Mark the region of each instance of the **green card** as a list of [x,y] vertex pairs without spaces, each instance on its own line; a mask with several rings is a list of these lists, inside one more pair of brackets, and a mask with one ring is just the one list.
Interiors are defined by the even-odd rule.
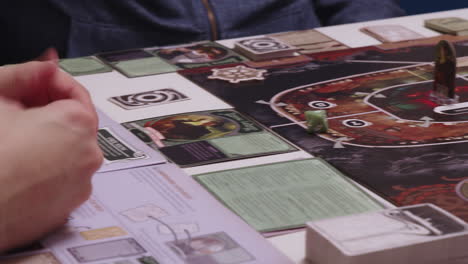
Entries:
[[229,157],[246,156],[252,156],[269,153],[282,153],[296,150],[296,148],[282,140],[277,136],[271,133],[267,132],[259,132],[261,133],[246,134],[238,136],[225,137],[207,140],[212,144],[219,149]]
[[130,78],[159,74],[177,71],[178,68],[166,62],[162,59],[158,57],[148,57],[150,58],[145,58],[118,62],[113,65],[118,71]]
[[97,60],[92,57],[79,57],[81,58],[64,59],[60,60],[59,63],[60,68],[69,73],[70,75],[75,76],[87,75],[100,73],[111,72],[112,68],[105,64]]
[[301,227],[308,221],[360,213],[384,208],[356,186],[343,175],[324,161],[317,158],[298,160],[229,170],[197,175],[193,177],[222,202],[258,231],[265,232],[276,231]]

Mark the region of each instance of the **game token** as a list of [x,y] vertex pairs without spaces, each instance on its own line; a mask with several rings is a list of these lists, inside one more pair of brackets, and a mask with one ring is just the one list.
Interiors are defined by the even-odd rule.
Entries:
[[444,33],[459,36],[464,36],[468,35],[468,20],[456,17],[447,17],[445,18],[440,18],[425,20],[425,26],[428,28]]
[[464,200],[468,202],[468,179],[466,179],[457,184],[456,191],[458,196]]
[[327,118],[326,111],[322,110],[318,110],[314,111],[306,111],[305,114],[307,127],[307,131],[310,133],[326,133],[328,130],[328,123]]
[[223,80],[227,81],[231,83],[238,83],[242,81],[259,80],[263,80],[266,78],[262,75],[268,71],[266,70],[261,70],[250,68],[241,65],[237,65],[239,66],[226,68],[216,69],[212,69],[213,74],[207,77],[210,79],[216,79]]
[[403,26],[399,25],[377,25],[375,26],[370,26],[361,28],[361,31],[375,38],[380,41],[385,43],[390,42],[394,42],[405,41],[424,38],[424,36],[409,29]]
[[296,51],[298,50],[297,48],[272,37],[262,37],[260,38],[255,38],[242,40],[235,43],[235,50],[251,59],[255,61],[272,59],[284,57],[290,57],[295,56]]
[[170,88],[164,88],[166,89],[161,89],[137,93],[118,96],[113,97],[109,98],[109,101],[125,109],[130,110],[143,107],[161,105],[161,104],[172,103],[191,99],[182,93],[174,89]]
[[345,45],[316,30],[312,29],[311,30],[293,31],[284,32],[275,34],[268,35],[269,37],[273,37],[282,41],[299,49],[298,53],[305,54],[312,54],[316,53],[336,50],[340,50],[350,48]]
[[456,103],[444,100],[446,99],[455,99],[455,87],[456,71],[457,63],[455,50],[453,46],[449,41],[441,40],[436,47],[436,51],[435,66],[434,77],[433,90],[432,95],[436,101],[440,101],[441,104],[445,104]]

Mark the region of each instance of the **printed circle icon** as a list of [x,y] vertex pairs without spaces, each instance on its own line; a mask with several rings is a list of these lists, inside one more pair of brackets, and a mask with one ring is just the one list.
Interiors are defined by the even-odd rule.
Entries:
[[137,102],[146,103],[150,103],[159,102],[163,101],[168,100],[169,96],[167,93],[165,93],[161,92],[163,93],[144,94],[140,94],[133,97],[133,100]]
[[353,128],[359,128],[366,127],[372,125],[372,123],[363,120],[357,119],[347,119],[342,122],[345,126]]
[[328,109],[332,108],[336,106],[336,104],[325,101],[312,101],[308,103],[309,106],[313,108],[322,110],[324,109]]

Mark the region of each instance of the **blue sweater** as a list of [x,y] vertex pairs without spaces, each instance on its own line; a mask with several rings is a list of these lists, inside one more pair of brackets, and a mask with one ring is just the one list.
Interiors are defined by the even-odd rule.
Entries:
[[312,28],[322,26],[355,22],[404,15],[398,4],[398,0],[156,0],[52,0],[38,1],[16,0],[0,2],[0,26],[5,28],[7,35],[6,48],[1,51],[11,59],[29,59],[24,56],[36,56],[38,52],[49,46],[55,46],[62,56],[71,57],[82,56],[104,51],[151,46],[159,46],[200,40],[232,38],[251,35]]

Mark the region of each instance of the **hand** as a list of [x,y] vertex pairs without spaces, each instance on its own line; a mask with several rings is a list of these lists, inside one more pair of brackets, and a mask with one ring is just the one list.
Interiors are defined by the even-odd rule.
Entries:
[[84,88],[65,74],[59,71],[52,62],[33,62],[25,64],[0,68],[0,107],[0,119],[3,123],[0,127],[0,201],[0,252],[32,241],[39,238],[65,222],[71,211],[87,199],[91,192],[91,177],[102,161],[102,154],[97,144],[96,136],[97,126],[97,117],[88,94]]
[[59,61],[59,57],[58,53],[56,49],[51,47],[51,48],[46,49],[37,59],[36,57],[36,61],[50,61],[57,62]]
[[65,99],[70,99],[75,100],[82,104],[91,113],[96,113],[88,92],[76,81],[68,75],[60,71],[54,62],[49,61],[47,62],[31,62],[23,64],[0,67],[0,95],[17,102],[26,107],[34,107],[43,106],[55,101]]

